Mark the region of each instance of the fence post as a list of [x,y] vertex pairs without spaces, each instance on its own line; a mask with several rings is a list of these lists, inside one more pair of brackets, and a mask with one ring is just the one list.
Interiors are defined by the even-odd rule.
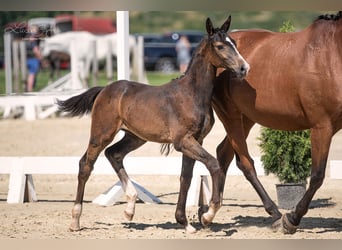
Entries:
[[10,33],[6,32],[4,35],[4,47],[5,65],[5,74],[6,90],[6,94],[10,94],[13,92],[12,85],[12,67],[11,44],[12,38]]
[[110,40],[109,39],[107,43],[108,47],[108,52],[106,54],[106,64],[107,80],[109,81],[113,80],[113,67],[112,54],[113,56],[112,49],[113,51],[112,45],[112,41]]
[[16,158],[12,160],[11,168],[11,172],[9,182],[9,187],[7,199],[7,203],[22,203],[24,199],[25,188],[26,180],[26,176],[24,173],[24,163],[22,158]]
[[78,59],[77,51],[76,47],[77,45],[75,40],[71,40],[70,47],[70,53],[71,71],[71,84],[70,89],[76,90],[74,89],[79,89],[83,88],[83,85],[79,77],[80,71],[80,67],[83,67],[82,70],[83,71],[84,71],[84,64],[80,65],[80,61]]
[[92,52],[92,86],[97,86],[98,67],[97,52],[97,44],[96,40],[92,40],[94,41],[91,41]]
[[118,45],[117,43],[117,60],[118,74],[117,79],[120,80],[129,80],[130,75],[129,74],[129,44],[128,40],[129,36],[129,18],[128,11],[117,11],[116,13],[117,25]]
[[19,86],[20,82],[19,77],[20,68],[19,61],[19,41],[16,41],[16,40],[12,42],[12,50],[13,64],[13,68],[14,86],[14,90],[17,94],[19,91]]
[[138,77],[138,81],[141,82],[148,83],[147,77],[146,76],[144,64],[144,40],[143,36],[139,36],[137,40],[137,63]]
[[21,79],[24,86],[26,85],[27,71],[27,63],[26,46],[25,41],[21,40],[19,44],[20,56],[20,61],[21,75]]

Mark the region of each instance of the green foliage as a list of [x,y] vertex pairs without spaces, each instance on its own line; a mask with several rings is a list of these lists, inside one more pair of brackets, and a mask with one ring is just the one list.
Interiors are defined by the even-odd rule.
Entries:
[[306,178],[310,176],[310,172],[312,161],[311,156],[310,130],[298,131],[281,131],[268,128],[261,128],[261,135],[258,139],[260,140],[260,145],[262,152],[261,160],[264,166],[264,170],[267,175],[271,173],[275,174],[281,183],[297,183],[306,182]]
[[295,31],[295,28],[291,21],[287,20],[288,21],[284,21],[282,27],[278,30],[281,32],[291,32]]

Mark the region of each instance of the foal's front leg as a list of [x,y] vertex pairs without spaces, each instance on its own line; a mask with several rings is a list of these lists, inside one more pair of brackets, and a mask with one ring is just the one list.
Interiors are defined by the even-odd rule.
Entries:
[[189,233],[195,233],[196,229],[191,225],[189,223],[187,219],[186,212],[186,203],[188,192],[193,174],[193,169],[195,161],[187,156],[183,155],[182,162],[182,170],[180,178],[180,188],[177,205],[175,216],[177,222],[185,227],[186,232]]
[[201,216],[201,221],[202,225],[206,226],[212,222],[217,212],[222,205],[223,193],[223,188],[225,179],[225,175],[220,169],[218,161],[203,148],[192,136],[188,136],[183,138],[183,139],[174,145],[176,150],[183,152],[183,154],[191,158],[199,161],[203,163],[207,168],[211,176],[212,180],[212,195],[208,211]]

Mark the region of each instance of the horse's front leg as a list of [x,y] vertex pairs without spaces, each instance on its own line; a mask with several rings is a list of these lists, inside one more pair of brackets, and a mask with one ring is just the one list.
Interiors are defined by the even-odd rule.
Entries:
[[180,188],[175,216],[176,220],[179,224],[183,225],[187,233],[195,233],[196,229],[191,225],[189,223],[187,219],[186,212],[186,203],[188,192],[191,182],[193,174],[193,169],[195,161],[187,156],[183,155],[182,162],[182,169],[180,179]]
[[311,129],[311,145],[312,165],[311,176],[308,189],[301,200],[297,203],[295,210],[289,213],[285,214],[282,218],[281,225],[284,233],[288,233],[291,234],[295,233],[297,228],[300,223],[301,219],[307,212],[311,201],[315,193],[319,189],[323,182],[325,176],[325,172],[329,150],[333,133],[331,126],[323,126],[319,128],[315,128]]
[[201,221],[202,225],[206,226],[212,222],[217,212],[222,205],[222,199],[225,177],[224,173],[220,169],[218,161],[211,155],[191,136],[185,136],[180,142],[174,143],[175,149],[181,151],[185,155],[191,158],[199,161],[203,163],[207,168],[211,176],[212,180],[212,195],[208,211],[201,216]]
[[[261,199],[264,205],[266,212],[272,216],[272,220],[276,223],[271,227],[278,227],[278,221],[282,215],[276,205],[269,196],[257,176],[253,160],[249,154],[246,142],[246,138],[245,133],[241,119],[231,119],[227,121],[228,126],[226,128],[228,135],[226,138],[227,141],[229,137],[229,139],[232,147],[236,154],[236,162],[238,167],[243,173],[246,178],[251,184]],[[230,144],[226,143],[222,144],[227,146]],[[224,148],[220,149],[224,151]]]

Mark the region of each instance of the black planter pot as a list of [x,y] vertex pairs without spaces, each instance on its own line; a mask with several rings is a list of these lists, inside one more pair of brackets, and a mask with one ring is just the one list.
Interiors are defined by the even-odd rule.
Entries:
[[293,210],[297,204],[302,198],[306,190],[306,184],[298,183],[286,183],[284,184],[276,184],[276,188],[278,203],[278,207],[282,209],[291,210]]

